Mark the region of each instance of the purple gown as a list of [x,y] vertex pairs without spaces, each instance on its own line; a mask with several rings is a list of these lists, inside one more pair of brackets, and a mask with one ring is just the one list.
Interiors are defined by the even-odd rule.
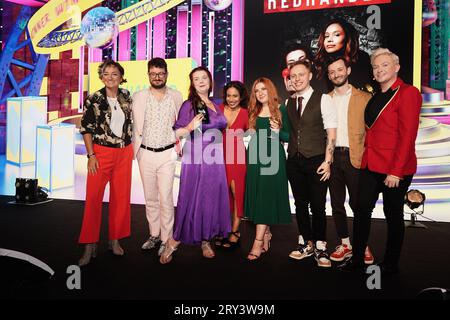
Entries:
[[[223,148],[221,131],[227,126],[227,121],[221,110],[215,105],[216,113],[208,108],[209,118],[209,124],[202,124],[201,129],[203,135],[200,135],[200,128],[194,131],[186,140],[183,150],[178,201],[175,218],[173,238],[185,244],[199,244],[204,240],[210,240],[216,236],[226,237],[231,230],[231,223],[226,174],[223,156]],[[190,101],[185,101],[180,109],[177,121],[174,126],[175,130],[187,126],[194,117],[194,111]],[[209,129],[216,129],[208,132],[206,136],[204,132]],[[215,133],[214,138],[209,134]]]

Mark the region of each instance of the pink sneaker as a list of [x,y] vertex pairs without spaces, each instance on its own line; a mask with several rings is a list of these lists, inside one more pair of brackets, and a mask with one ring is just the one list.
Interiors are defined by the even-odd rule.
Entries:
[[368,246],[367,246],[365,250],[364,261],[366,265],[370,265],[374,263],[374,258]]
[[352,257],[352,249],[349,249],[347,245],[346,244],[342,244],[338,246],[337,246],[335,251],[330,255],[330,259],[337,262],[340,262],[348,258]]

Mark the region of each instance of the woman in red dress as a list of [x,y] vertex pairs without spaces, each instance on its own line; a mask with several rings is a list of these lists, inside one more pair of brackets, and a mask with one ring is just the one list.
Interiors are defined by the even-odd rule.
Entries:
[[232,221],[232,231],[229,235],[228,239],[222,242],[219,240],[216,244],[221,245],[223,248],[230,249],[236,248],[239,244],[240,237],[239,226],[244,213],[244,198],[246,170],[246,151],[243,138],[248,128],[248,116],[247,107],[249,98],[245,85],[238,81],[231,81],[223,88],[223,104],[220,106],[227,120],[227,128],[224,133],[223,138],[224,156],[226,167],[227,182],[229,187],[229,192]]

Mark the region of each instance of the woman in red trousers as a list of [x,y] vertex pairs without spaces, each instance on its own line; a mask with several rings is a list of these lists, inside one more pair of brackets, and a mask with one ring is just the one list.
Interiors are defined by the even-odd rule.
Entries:
[[102,203],[105,187],[109,181],[110,187],[109,214],[109,248],[114,255],[120,256],[124,255],[124,251],[120,245],[119,239],[130,236],[130,200],[133,152],[131,143],[132,129],[131,99],[128,91],[118,86],[125,82],[123,68],[119,63],[109,60],[99,65],[98,74],[105,87],[87,97],[84,103],[84,111],[81,123],[80,132],[83,136],[88,158],[87,168],[88,172],[86,190],[86,200],[83,220],[79,243],[85,244],[84,254],[79,261],[79,266],[87,265],[93,257],[96,257],[101,223]]

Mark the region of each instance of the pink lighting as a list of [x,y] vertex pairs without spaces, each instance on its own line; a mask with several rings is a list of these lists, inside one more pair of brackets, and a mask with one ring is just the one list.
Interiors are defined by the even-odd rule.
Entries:
[[85,46],[80,46],[79,69],[78,74],[79,78],[78,85],[79,99],[78,112],[81,113],[83,112],[83,103],[84,99],[83,95],[84,81],[84,73],[85,53]]
[[176,33],[177,37],[176,42],[176,58],[184,58],[188,56],[188,6],[179,6],[177,9],[177,28]]
[[6,1],[23,5],[34,7],[40,7],[44,5],[45,3],[42,2],[48,2],[48,0],[35,1],[29,0],[6,0]]
[[93,48],[92,51],[93,49],[93,62],[99,62],[103,61],[102,53],[103,53],[102,49]]
[[243,71],[243,62],[244,48],[243,50],[244,38],[244,0],[234,0],[232,6],[232,44],[231,67],[231,80],[237,80],[242,81],[244,80]]
[[146,50],[147,40],[146,42],[147,26],[145,22],[140,24],[137,27],[136,48],[136,60],[145,60],[146,58]]
[[166,38],[166,13],[162,13],[160,14],[154,18],[153,35],[153,57],[156,57],[165,58]]
[[197,65],[201,65],[202,59],[202,0],[192,1],[191,7],[191,34],[190,39],[191,37],[190,50],[190,55],[197,63]]
[[208,56],[208,68],[214,78],[214,49],[215,31],[214,26],[215,16],[214,12],[210,12],[209,15],[209,35]]
[[101,62],[102,60],[102,51],[101,49],[93,48],[88,47],[88,61],[89,63],[94,62]]
[[131,56],[130,52],[131,44],[131,30],[129,29],[119,33],[119,55],[118,60],[121,61],[129,61]]

